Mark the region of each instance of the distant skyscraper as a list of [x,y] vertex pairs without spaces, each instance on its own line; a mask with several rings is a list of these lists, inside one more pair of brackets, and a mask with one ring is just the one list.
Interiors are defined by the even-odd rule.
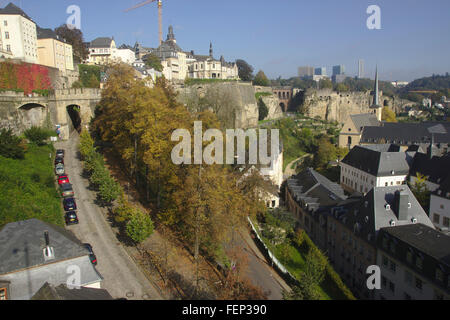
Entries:
[[315,68],[315,70],[314,74],[317,75],[326,75],[326,68],[324,67],[318,67],[320,68]]
[[360,79],[364,77],[364,60],[360,59],[358,65],[358,78],[360,78]]
[[333,74],[332,74],[333,76],[338,75],[344,75],[345,73],[345,66],[343,65],[336,65],[338,66],[333,66]]
[[314,74],[314,68],[309,66],[303,66],[298,68],[298,76],[301,78],[309,78],[313,76]]

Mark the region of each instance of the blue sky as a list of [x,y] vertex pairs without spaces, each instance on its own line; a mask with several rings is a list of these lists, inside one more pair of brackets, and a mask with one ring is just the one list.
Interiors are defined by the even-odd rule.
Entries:
[[[358,59],[365,59],[366,76],[374,77],[375,64],[379,64],[381,80],[409,81],[419,77],[450,72],[450,0],[440,0],[271,0],[163,0],[163,30],[165,39],[168,26],[173,25],[178,44],[186,51],[194,50],[197,54],[208,54],[209,42],[213,42],[215,57],[222,55],[230,61],[241,58],[252,64],[257,72],[260,68],[271,78],[296,76],[298,65],[326,66],[330,75],[332,65],[345,64],[347,74],[356,76]],[[55,27],[66,22],[68,15],[65,11],[69,5],[78,5],[81,9],[81,28],[88,42],[99,36],[114,36],[118,45],[124,43],[132,45],[138,40],[145,46],[156,47],[158,39],[157,5],[153,4],[125,13],[125,9],[142,1],[137,0],[16,0],[12,2],[18,5],[42,27]],[[366,28],[367,7],[374,4],[381,8],[381,30],[370,30]],[[4,7],[11,0],[0,0],[0,6]]]

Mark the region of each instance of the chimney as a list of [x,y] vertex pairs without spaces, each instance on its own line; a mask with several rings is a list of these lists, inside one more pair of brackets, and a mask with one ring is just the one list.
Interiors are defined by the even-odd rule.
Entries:
[[394,209],[397,216],[398,220],[402,221],[406,221],[408,216],[408,209],[410,208],[410,204],[409,195],[405,190],[399,190],[395,192],[395,194]]
[[50,247],[49,235],[47,230],[45,231],[44,232],[45,243],[45,247],[43,250],[44,259],[45,261],[52,260],[55,258],[54,253],[54,251],[52,247]]

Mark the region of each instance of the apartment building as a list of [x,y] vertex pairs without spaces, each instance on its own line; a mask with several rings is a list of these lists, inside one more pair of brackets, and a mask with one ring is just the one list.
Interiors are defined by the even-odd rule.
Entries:
[[340,181],[343,188],[350,192],[358,192],[364,194],[368,193],[373,187],[390,186],[397,186],[406,184],[413,155],[406,152],[400,152],[400,148],[395,145],[384,144],[386,145],[360,146],[355,146],[340,163]]
[[59,37],[53,30],[49,29],[44,29],[37,26],[37,31],[38,59],[38,63],[43,65],[58,69],[64,73],[67,71],[74,71],[73,54],[72,45],[68,44],[65,40]]
[[403,226],[382,228],[377,239],[377,264],[381,270],[381,289],[376,291],[376,299],[387,300],[450,300],[450,236],[446,236],[430,227],[422,224],[412,224]]
[[361,299],[376,299],[376,292],[368,289],[366,285],[366,271],[368,266],[377,265],[377,239],[381,228],[407,225],[420,223],[431,228],[434,226],[407,185],[387,187],[375,187],[362,198],[352,197],[336,205],[327,216],[327,249],[328,257],[343,280],[356,296]]
[[10,2],[6,7],[0,10],[0,23],[2,35],[1,39],[3,50],[12,58],[21,60],[28,63],[38,63],[37,38],[37,31],[35,22],[21,9]]

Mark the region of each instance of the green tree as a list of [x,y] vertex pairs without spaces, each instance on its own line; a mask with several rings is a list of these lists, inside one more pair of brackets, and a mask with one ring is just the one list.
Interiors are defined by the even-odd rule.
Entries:
[[319,82],[319,88],[322,89],[331,89],[333,88],[333,84],[331,80],[329,79],[321,79]]
[[258,100],[259,119],[260,121],[265,119],[268,115],[269,111],[266,105],[261,97]]
[[338,92],[345,92],[349,91],[349,87],[346,84],[342,83],[338,83],[337,85],[336,83],[334,90]]
[[238,72],[239,78],[243,81],[252,81],[253,77],[253,72],[254,70],[252,66],[250,65],[245,61],[241,59],[237,59],[236,62],[238,68]]
[[112,177],[108,177],[108,178],[101,182],[100,186],[99,187],[99,196],[102,201],[107,204],[109,204],[113,201],[117,199],[121,192],[121,187],[119,183],[115,181]]
[[416,181],[412,184],[410,184],[410,188],[416,198],[422,207],[425,211],[426,212],[428,212],[429,205],[430,199],[430,195],[431,193],[426,184],[428,177],[418,172],[416,176]]
[[261,69],[256,75],[253,81],[253,84],[259,86],[268,86],[270,85],[270,81],[269,80],[265,74]]
[[129,237],[136,243],[141,243],[149,237],[153,233],[154,229],[153,223],[149,215],[134,207],[134,211],[131,215],[131,217],[126,227],[126,232]]
[[329,139],[327,136],[323,136],[319,139],[318,144],[318,148],[317,152],[314,156],[314,165],[315,169],[326,168],[329,162],[335,160],[336,160],[336,147],[332,144],[331,144]]
[[99,88],[100,86],[100,82],[96,75],[95,74],[91,74],[91,75],[87,83],[86,82],[86,87],[89,88]]
[[14,135],[11,129],[0,129],[0,155],[7,158],[20,159],[24,159],[25,155],[25,146],[22,140]]
[[154,53],[151,53],[144,57],[145,65],[156,70],[157,71],[161,72],[163,71],[163,67],[160,60]]

